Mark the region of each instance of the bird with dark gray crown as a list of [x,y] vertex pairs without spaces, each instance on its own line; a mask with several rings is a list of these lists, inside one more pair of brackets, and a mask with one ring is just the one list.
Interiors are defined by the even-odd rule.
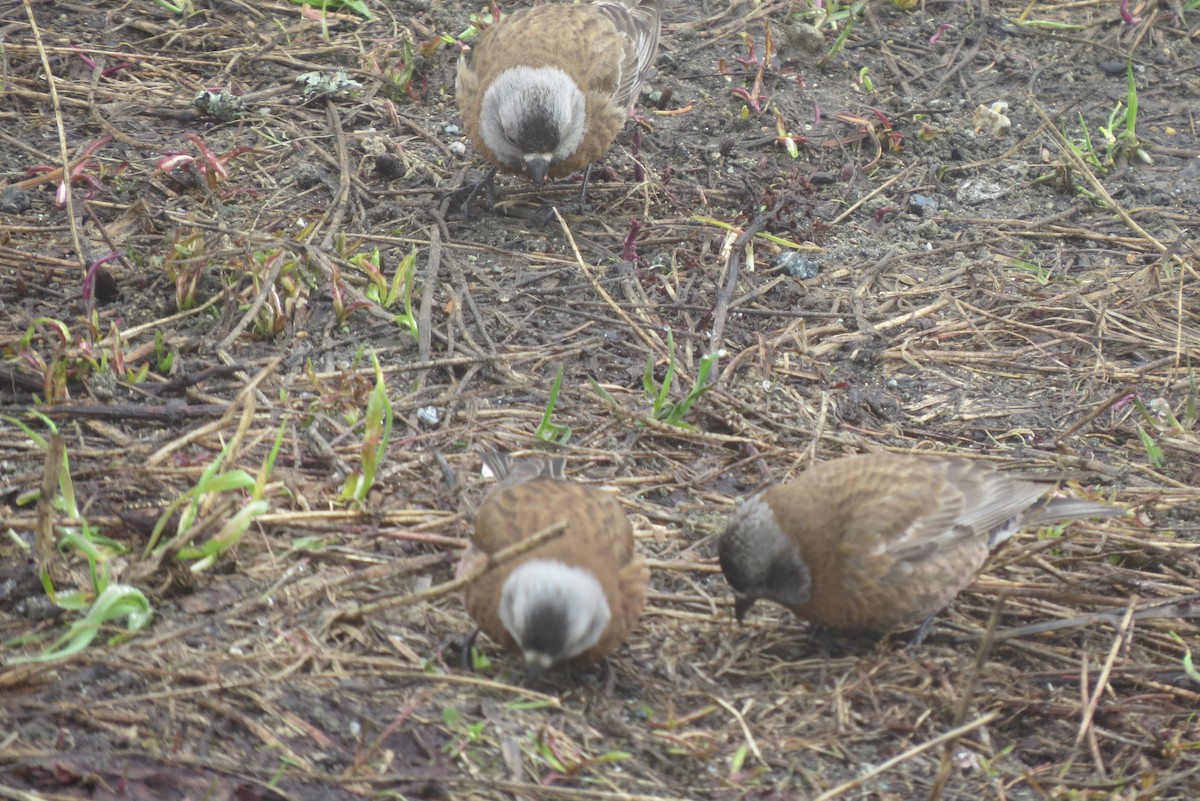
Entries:
[[463,589],[464,604],[480,630],[502,646],[523,655],[527,684],[535,681],[551,666],[564,662],[580,665],[593,663],[615,650],[639,621],[645,602],[650,570],[635,551],[632,527],[620,506],[609,494],[595,488],[563,480],[564,459],[558,458],[528,458],[512,462],[505,453],[484,453],[484,461],[500,483],[488,493],[476,519],[475,535],[458,569],[463,576],[497,552],[563,520],[567,525],[564,534],[483,575]]
[[810,468],[795,481],[773,486],[746,499],[732,515],[718,544],[721,569],[735,593],[735,613],[739,622],[758,599],[782,604],[802,618],[835,633],[872,634],[918,624],[946,606],[972,579],[994,549],[1021,528],[1080,518],[1103,518],[1126,514],[1122,508],[1076,499],[1047,496],[1047,484],[1006,475],[980,462],[958,457],[878,454],[844,457]]
[[661,25],[659,0],[599,0],[586,4],[550,4],[517,10],[486,30],[469,54],[462,54],[457,69],[456,97],[467,133],[477,150],[497,168],[515,174],[525,173],[539,188],[547,177],[561,177],[583,169],[604,155],[625,123],[657,53]]

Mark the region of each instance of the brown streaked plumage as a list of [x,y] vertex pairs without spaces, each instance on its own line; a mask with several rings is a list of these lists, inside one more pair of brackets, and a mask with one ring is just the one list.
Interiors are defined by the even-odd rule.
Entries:
[[585,168],[607,151],[631,112],[640,88],[656,55],[661,26],[659,0],[596,0],[589,4],[552,4],[517,10],[485,31],[468,57],[465,52],[458,62],[456,97],[468,136],[478,151],[497,168],[512,173],[525,173],[539,187],[547,176],[557,178]]
[[618,648],[638,621],[645,603],[650,571],[635,551],[632,526],[614,498],[594,488],[562,480],[562,459],[526,459],[511,465],[506,455],[489,453],[483,459],[502,482],[489,493],[477,515],[474,538],[458,569],[462,575],[496,552],[562,520],[568,523],[564,534],[485,575],[464,589],[464,603],[481,631],[506,648],[524,655],[527,681],[532,682],[549,666],[566,660],[578,664],[592,663]]
[[992,550],[1019,528],[1075,518],[1106,517],[1124,514],[1121,508],[1080,500],[1046,497],[1047,485],[1013,477],[969,459],[946,456],[868,454],[843,458],[813,467],[793,482],[774,486],[748,498],[732,515],[718,546],[722,570],[735,592],[735,610],[739,621],[757,599],[776,601],[807,620],[836,632],[879,633],[920,622],[946,606],[973,578]]

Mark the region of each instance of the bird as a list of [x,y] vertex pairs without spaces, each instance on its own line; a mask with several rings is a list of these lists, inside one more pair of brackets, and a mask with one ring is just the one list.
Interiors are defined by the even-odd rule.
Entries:
[[468,640],[468,647],[480,629],[500,645],[523,656],[526,685],[535,683],[549,667],[565,662],[582,666],[597,662],[617,648],[637,624],[645,605],[650,569],[635,550],[632,526],[615,498],[597,488],[563,480],[563,458],[534,457],[513,461],[507,454],[491,451],[482,454],[484,462],[501,482],[487,494],[476,518],[474,537],[460,563],[457,574],[467,575],[497,552],[563,520],[568,526],[563,534],[479,577],[463,589],[464,604],[478,627]]
[[596,0],[588,4],[551,4],[517,10],[486,30],[468,56],[465,51],[458,62],[455,92],[465,128],[475,148],[498,169],[515,174],[525,173],[539,189],[547,177],[557,178],[581,170],[604,155],[626,121],[656,55],[661,28],[661,0]]
[[1048,485],[1008,475],[975,460],[955,456],[874,453],[839,458],[809,469],[793,482],[774,485],[747,498],[731,515],[717,545],[721,570],[734,592],[735,615],[739,623],[757,600],[774,601],[830,633],[858,635],[880,634],[928,621],[970,583],[991,552],[1020,528],[1079,518],[1107,518],[1127,513],[1120,507],[1083,500],[1047,496]]

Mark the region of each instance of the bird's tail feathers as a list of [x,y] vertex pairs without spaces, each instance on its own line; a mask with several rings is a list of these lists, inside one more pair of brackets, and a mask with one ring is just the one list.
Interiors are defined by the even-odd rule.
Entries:
[[1072,519],[1108,518],[1128,515],[1128,510],[1122,507],[1090,501],[1063,497],[1065,498],[1053,498],[1034,514],[1030,521],[1033,524],[1043,524]]
[[512,485],[539,478],[548,478],[556,480],[564,480],[566,458],[559,456],[547,456],[541,455],[522,458],[514,461],[509,454],[500,451],[486,450],[481,453],[481,459],[496,479],[503,484]]

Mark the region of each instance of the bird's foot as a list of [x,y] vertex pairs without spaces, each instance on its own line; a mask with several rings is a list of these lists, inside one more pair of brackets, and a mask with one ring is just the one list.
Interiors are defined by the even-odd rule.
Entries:
[[546,203],[539,208],[534,217],[543,228],[556,223],[556,210],[562,217],[573,216],[587,217],[594,212],[594,208],[576,200],[565,203]]
[[464,219],[469,220],[476,218],[471,207],[473,203],[481,191],[485,192],[486,208],[490,212],[495,210],[495,193],[494,180],[497,170],[494,166],[481,180],[460,187],[448,193],[449,207],[461,206]]
[[478,626],[462,640],[461,646],[460,663],[463,670],[470,672],[474,670],[474,663],[472,657],[472,651],[476,639],[481,630]]
[[905,651],[910,653],[916,650],[925,640],[931,632],[933,628],[933,623],[936,613],[926,617],[921,623],[905,648]]
[[610,698],[615,690],[616,675],[611,660],[607,657],[603,657],[593,664],[585,667],[568,665],[567,671],[570,678],[577,686],[588,689],[592,697],[588,704],[597,699]]

